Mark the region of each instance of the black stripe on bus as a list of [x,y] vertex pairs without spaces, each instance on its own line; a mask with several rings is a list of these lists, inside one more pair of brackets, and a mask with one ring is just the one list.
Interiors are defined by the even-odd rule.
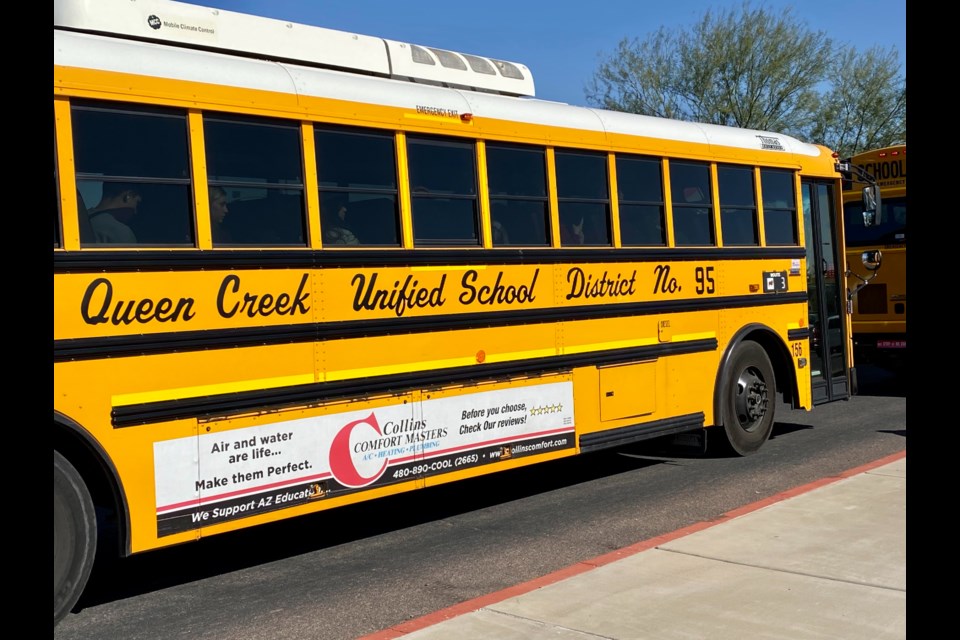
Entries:
[[120,428],[178,419],[219,417],[252,411],[267,411],[289,406],[309,405],[374,395],[407,393],[414,390],[458,384],[471,384],[521,377],[530,377],[564,373],[580,366],[620,364],[640,360],[650,360],[666,356],[714,351],[718,348],[717,338],[695,340],[536,358],[501,363],[479,364],[417,372],[408,372],[339,381],[314,383],[272,389],[237,392],[174,400],[145,403],[113,408],[111,415],[113,427]]
[[592,451],[617,446],[672,434],[681,433],[704,427],[704,413],[699,412],[692,414],[684,415],[593,433],[584,434],[580,438],[580,447],[583,452]]
[[333,340],[338,339],[412,334],[436,331],[462,330],[596,319],[802,303],[808,300],[806,292],[782,293],[636,303],[604,304],[567,308],[534,309],[480,313],[449,314],[437,316],[311,323],[285,326],[207,330],[96,338],[61,339],[54,342],[54,362],[206,350]]
[[54,273],[81,273],[86,272],[109,273],[159,270],[180,271],[203,269],[208,270],[341,267],[366,268],[416,266],[438,266],[536,264],[646,262],[702,261],[804,258],[807,252],[801,247],[779,247],[612,249],[488,249],[405,250],[399,249],[299,250],[203,250],[189,249],[109,251],[88,250],[54,253]]
[[793,341],[807,339],[810,337],[810,330],[808,326],[803,328],[793,329],[788,330],[788,341]]

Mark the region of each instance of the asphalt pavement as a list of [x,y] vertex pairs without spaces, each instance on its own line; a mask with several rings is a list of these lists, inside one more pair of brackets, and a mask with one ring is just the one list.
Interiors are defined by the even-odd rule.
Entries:
[[829,478],[796,488],[732,511],[712,521],[702,522],[566,568],[530,582],[489,594],[361,638],[365,640],[681,640],[770,639],[803,640],[902,640],[906,638],[906,449],[899,453]]

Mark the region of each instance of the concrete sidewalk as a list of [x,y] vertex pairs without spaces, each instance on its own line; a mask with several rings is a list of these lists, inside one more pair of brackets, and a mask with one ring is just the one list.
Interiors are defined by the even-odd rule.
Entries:
[[906,638],[906,451],[846,473],[798,488],[732,512],[715,521],[700,524],[632,546],[518,586],[485,596],[365,637],[369,640],[525,640],[758,639],[901,640]]

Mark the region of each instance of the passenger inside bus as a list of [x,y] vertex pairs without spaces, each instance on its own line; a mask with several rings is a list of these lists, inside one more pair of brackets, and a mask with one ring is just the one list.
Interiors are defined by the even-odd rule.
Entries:
[[577,223],[572,221],[564,222],[561,226],[561,242],[563,245],[576,244],[583,245],[585,240],[584,230],[584,224],[585,220],[582,216]]
[[510,243],[509,235],[503,224],[498,220],[492,220],[491,225],[492,225],[493,243],[494,246],[503,245],[509,245]]
[[232,242],[232,237],[230,232],[226,225],[226,217],[229,212],[228,205],[228,197],[226,192],[222,187],[216,186],[209,187],[209,204],[211,220],[211,230],[214,244],[228,244]]
[[493,246],[510,245],[510,238],[505,223],[508,218],[507,210],[509,206],[502,200],[491,200],[491,218],[492,238]]
[[321,201],[322,221],[322,235],[324,243],[355,245],[359,244],[358,238],[347,222],[348,213],[347,200],[343,194],[336,193],[323,196]]
[[137,239],[129,224],[135,216],[142,197],[137,190],[124,183],[116,182],[104,182],[102,188],[102,194],[100,202],[88,212],[97,243],[106,244],[136,244]]

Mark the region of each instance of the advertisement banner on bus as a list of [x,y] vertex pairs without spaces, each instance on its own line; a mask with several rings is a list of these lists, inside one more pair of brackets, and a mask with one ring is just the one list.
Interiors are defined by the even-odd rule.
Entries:
[[158,535],[167,535],[349,492],[489,464],[506,459],[540,454],[574,447],[573,383],[565,381],[441,398],[307,418],[157,442],[154,448]]

